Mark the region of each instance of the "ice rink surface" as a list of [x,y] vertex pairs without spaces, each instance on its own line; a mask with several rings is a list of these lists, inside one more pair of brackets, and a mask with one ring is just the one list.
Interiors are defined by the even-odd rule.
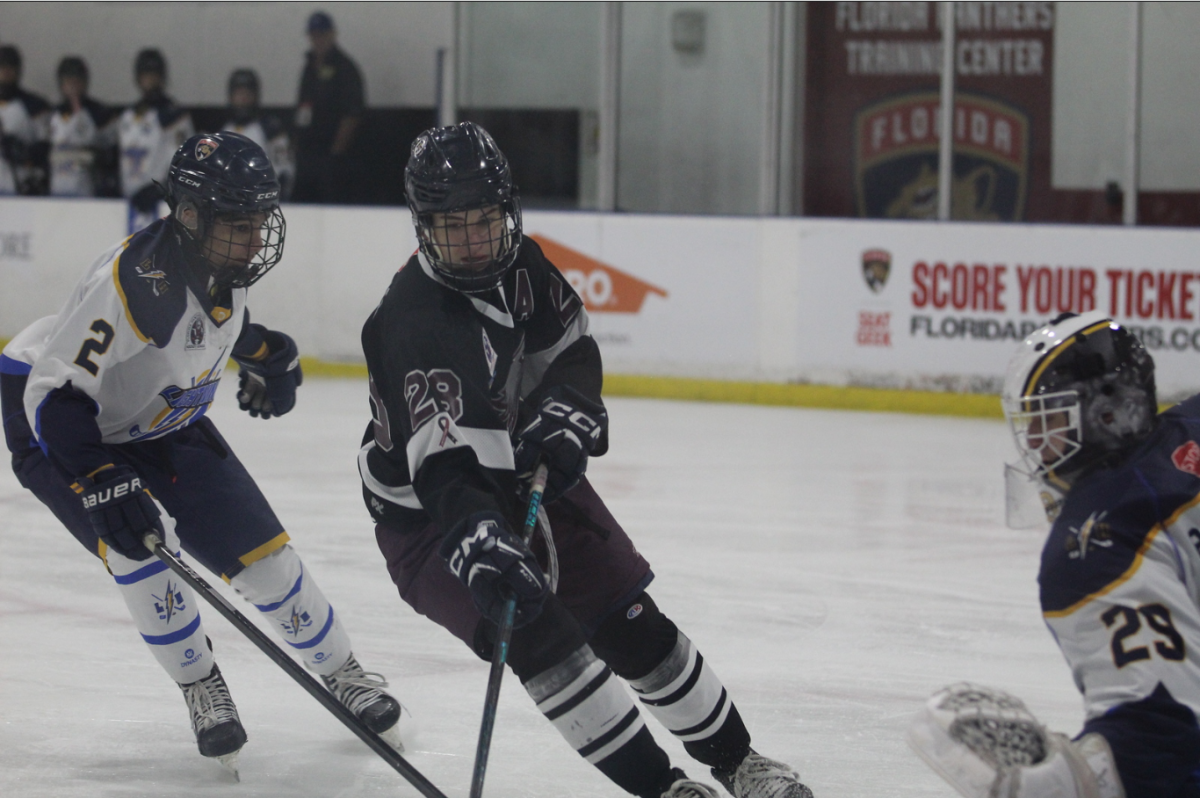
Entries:
[[[1014,451],[1001,421],[611,398],[611,451],[591,464],[590,478],[657,572],[650,593],[700,648],[730,691],[761,753],[793,763],[818,798],[950,797],[955,794],[908,750],[902,732],[928,694],[950,682],[971,679],[1018,693],[1049,727],[1072,734],[1081,726],[1081,702],[1038,610],[1036,578],[1041,532],[1008,530],[1003,523],[1002,464]],[[241,784],[197,754],[181,693],[146,652],[107,573],[4,468],[0,474],[0,793],[7,798],[138,796],[205,798],[415,796],[414,790],[210,608],[201,611],[250,738],[240,757]],[[301,555],[343,619],[365,668],[383,672],[410,713],[408,760],[452,798],[467,794],[488,668],[450,635],[407,608],[389,580],[360,493],[354,457],[369,414],[363,382],[308,380],[293,414],[263,422],[238,411],[227,379],[212,415],[271,501]],[[504,683],[485,795],[516,798],[588,798],[623,794],[573,752],[539,714],[510,672]],[[653,719],[646,720],[677,764],[713,783]]]

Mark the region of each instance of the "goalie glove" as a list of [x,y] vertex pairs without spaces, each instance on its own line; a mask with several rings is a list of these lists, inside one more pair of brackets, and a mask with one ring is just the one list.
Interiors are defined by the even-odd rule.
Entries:
[[263,337],[270,353],[263,361],[234,356],[240,368],[238,400],[240,409],[247,411],[253,416],[265,419],[285,414],[295,407],[297,387],[302,384],[303,377],[297,346],[290,336],[255,325]]
[[478,512],[458,523],[438,550],[449,569],[469,590],[476,606],[483,615],[498,625],[502,621],[506,599],[514,596],[517,602],[514,628],[519,628],[539,616],[550,587],[533,554],[521,538],[510,531],[503,517],[496,512]]
[[590,400],[571,387],[559,385],[550,389],[541,403],[533,420],[518,433],[514,457],[516,474],[522,486],[522,493],[527,496],[530,482],[539,459],[544,456],[548,467],[548,477],[543,502],[549,504],[575,486],[586,471],[588,458],[608,428],[607,414],[603,406]]
[[907,731],[907,741],[917,754],[965,798],[1124,798],[1124,792],[1111,751],[1104,737],[1093,732],[1074,742],[1060,734],[1049,732],[1029,711],[1020,699],[1000,690],[962,682],[935,693]]

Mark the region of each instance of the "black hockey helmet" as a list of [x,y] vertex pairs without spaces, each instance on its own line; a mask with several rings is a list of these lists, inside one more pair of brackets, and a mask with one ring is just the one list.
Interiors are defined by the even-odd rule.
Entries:
[[66,56],[61,59],[57,67],[56,74],[57,80],[61,82],[63,79],[71,77],[82,79],[86,83],[89,79],[89,71],[85,61],[80,56]]
[[19,49],[12,45],[4,45],[0,47],[0,67],[10,67],[15,69],[20,77],[22,69],[22,59]]
[[260,84],[258,76],[254,70],[247,68],[240,68],[233,71],[230,75],[227,88],[227,93],[230,94],[236,89],[241,88],[249,88],[258,98],[260,91]]
[[144,48],[137,53],[134,65],[135,76],[145,73],[155,73],[165,78],[167,70],[166,61],[161,51],[155,48]]
[[1153,431],[1158,411],[1153,360],[1137,337],[1098,310],[1080,315],[1064,313],[1026,338],[1009,365],[1002,401],[1022,456],[1035,474],[1048,481],[1069,484],[1081,471],[1118,460]]
[[[168,175],[167,198],[174,219],[209,264],[216,282],[227,287],[249,287],[281,260],[285,233],[285,222],[279,207],[280,184],[269,158],[257,143],[237,133],[224,131],[193,136],[174,154]],[[254,229],[239,230],[237,222],[258,222]]]
[[[486,130],[473,122],[463,122],[458,125],[434,128],[421,133],[413,143],[405,173],[405,193],[415,225],[421,252],[442,280],[449,286],[465,293],[483,292],[496,287],[515,260],[522,240],[520,204],[507,159]],[[466,213],[482,209],[488,216],[473,223],[468,231]]]

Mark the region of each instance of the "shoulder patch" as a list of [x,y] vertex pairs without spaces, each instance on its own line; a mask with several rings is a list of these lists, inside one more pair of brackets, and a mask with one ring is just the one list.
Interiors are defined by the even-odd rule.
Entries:
[[187,306],[186,287],[174,264],[175,244],[166,222],[161,220],[132,237],[127,248],[119,255],[114,265],[114,280],[132,327],[143,340],[160,348],[166,347]]
[[1200,477],[1200,446],[1194,441],[1188,440],[1174,450],[1171,456],[1171,461],[1177,469],[1189,474]]

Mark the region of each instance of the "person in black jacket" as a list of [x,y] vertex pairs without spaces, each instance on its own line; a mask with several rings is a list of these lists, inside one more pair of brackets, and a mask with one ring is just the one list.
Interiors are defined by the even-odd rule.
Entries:
[[[635,704],[613,675],[626,679],[644,704],[736,798],[811,798],[790,767],[754,753],[747,729],[720,681],[696,648],[645,592],[654,573],[584,476],[588,460],[608,450],[607,415],[601,399],[602,365],[583,302],[533,240],[522,237],[520,208],[507,161],[487,132],[471,122],[424,131],[414,142],[406,171],[406,190],[420,248],[401,269],[362,331],[373,414],[359,459],[366,504],[376,522],[376,538],[402,599],[489,660],[505,598],[516,596],[518,613],[507,661],[539,708],[575,749],[620,787],[642,798],[716,798],[713,788],[687,778],[656,743]],[[543,534],[529,547],[514,533],[537,462],[549,465]]]
[[331,203],[348,202],[353,188],[348,177],[349,163],[365,103],[363,80],[357,65],[338,47],[333,20],[327,13],[318,11],[310,16],[307,26],[311,46],[301,78],[298,104],[294,119],[296,146],[296,181],[292,199],[303,202]]

